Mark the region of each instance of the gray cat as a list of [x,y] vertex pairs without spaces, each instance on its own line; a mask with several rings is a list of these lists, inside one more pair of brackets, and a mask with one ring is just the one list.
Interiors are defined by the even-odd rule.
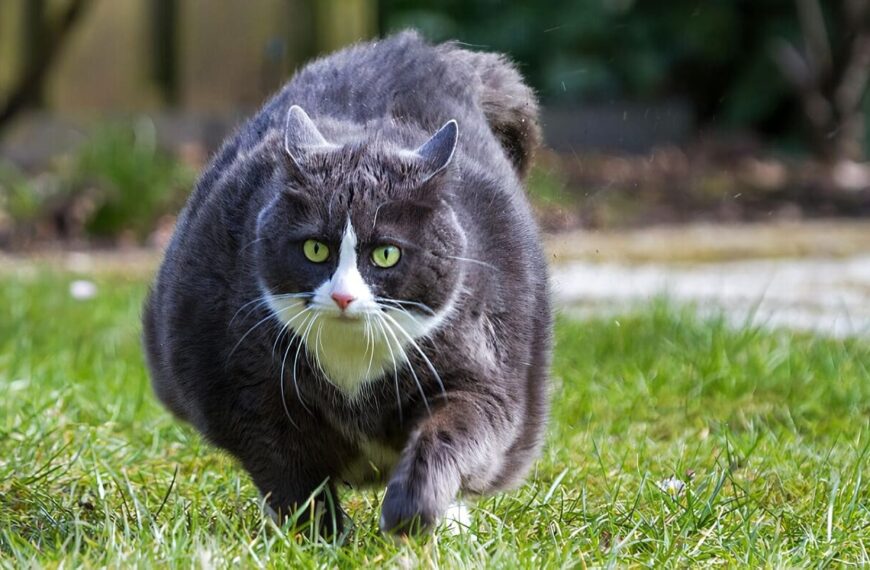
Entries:
[[144,310],[144,343],[155,392],[169,409],[240,460],[278,517],[315,515],[320,532],[341,532],[343,515],[335,500],[335,484],[387,484],[380,519],[384,531],[403,533],[432,528],[459,496],[491,493],[518,484],[539,451],[547,419],[551,326],[547,271],[536,228],[521,183],[539,140],[536,100],[513,66],[499,55],[466,51],[452,43],[432,46],[410,31],[383,40],[359,44],[314,62],[301,70],[261,111],[226,142],[201,177],[184,210]]

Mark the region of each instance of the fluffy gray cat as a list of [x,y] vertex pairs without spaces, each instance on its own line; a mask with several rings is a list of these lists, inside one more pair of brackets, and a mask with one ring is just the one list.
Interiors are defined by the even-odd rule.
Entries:
[[539,451],[548,416],[548,376],[552,329],[546,264],[521,182],[539,140],[536,100],[513,66],[501,55],[465,51],[452,43],[432,46],[408,31],[380,41],[359,44],[307,65],[222,147],[202,175],[180,218],[144,311],[144,344],[155,391],[167,407],[241,462],[278,517],[315,515],[321,532],[332,533],[342,530],[342,511],[335,501],[336,484],[387,484],[380,519],[384,531],[403,533],[433,527],[460,496],[492,493],[519,483]]

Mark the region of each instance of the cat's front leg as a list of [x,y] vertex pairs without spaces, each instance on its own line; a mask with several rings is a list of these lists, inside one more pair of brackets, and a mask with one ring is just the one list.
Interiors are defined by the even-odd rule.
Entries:
[[518,415],[513,412],[519,403],[502,395],[461,392],[448,394],[439,406],[423,419],[407,445],[388,485],[382,507],[380,524],[383,531],[404,534],[429,530],[437,524],[460,491],[485,494],[499,475],[506,450],[514,438],[516,428],[511,419]]
[[340,536],[344,528],[344,513],[339,503],[335,485],[324,465],[314,457],[297,447],[274,445],[251,445],[243,451],[237,452],[265,501],[268,514],[280,525],[293,517],[297,528],[303,530],[311,523],[319,534],[326,537]]

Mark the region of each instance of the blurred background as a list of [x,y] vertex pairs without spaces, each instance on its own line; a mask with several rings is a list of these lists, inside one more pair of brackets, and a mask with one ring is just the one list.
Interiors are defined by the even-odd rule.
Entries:
[[[867,84],[870,73],[870,0],[672,0],[657,3],[632,0],[447,0],[436,3],[413,0],[128,0],[1,0],[0,5],[0,249],[20,255],[54,249],[161,248],[198,173],[224,137],[308,60],[353,42],[413,27],[435,42],[454,38],[470,48],[508,53],[540,95],[546,144],[529,181],[529,194],[556,261],[627,262],[703,262],[753,258],[799,257],[853,259],[870,250],[870,164],[868,160]],[[857,281],[865,283],[865,262]],[[807,276],[821,273],[809,265]]]

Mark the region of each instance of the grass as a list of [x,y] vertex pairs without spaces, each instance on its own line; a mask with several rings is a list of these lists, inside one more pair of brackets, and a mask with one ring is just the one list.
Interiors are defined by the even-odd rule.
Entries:
[[[255,489],[234,461],[206,444],[189,428],[175,422],[152,397],[139,348],[139,312],[146,285],[142,278],[108,274],[97,277],[98,297],[87,301],[74,301],[67,290],[73,274],[31,269],[0,274],[0,510],[0,564],[11,567],[180,566],[358,567],[363,565],[514,568],[585,567],[608,565],[781,567],[870,564],[870,344],[866,339],[830,340],[774,331],[729,328],[723,319],[701,319],[690,310],[657,303],[618,317],[580,322],[563,319],[558,323],[554,378],[553,419],[546,450],[527,483],[515,492],[483,500],[474,507],[472,533],[395,543],[377,533],[379,491],[348,492],[345,501],[357,526],[343,546],[298,537],[261,516]],[[672,476],[685,484],[682,492],[660,488]]]

